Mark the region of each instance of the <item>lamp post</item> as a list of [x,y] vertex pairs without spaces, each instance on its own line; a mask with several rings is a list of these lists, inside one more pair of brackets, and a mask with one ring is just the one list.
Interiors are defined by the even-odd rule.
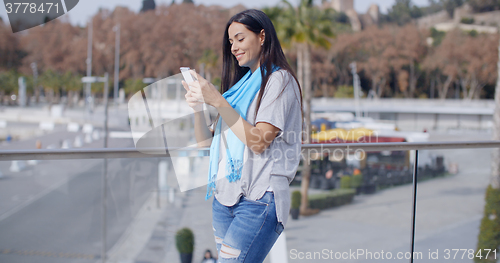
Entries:
[[88,86],[92,83],[96,83],[100,82],[104,83],[104,95],[103,93],[104,104],[105,110],[104,108],[105,113],[104,128],[105,135],[104,140],[104,148],[107,148],[107,143],[108,123],[108,99],[109,79],[109,73],[108,75],[107,71],[103,77],[90,76],[82,77],[82,82],[87,84]]
[[354,91],[355,111],[355,115],[356,119],[361,117],[360,113],[359,104],[359,96],[360,82],[359,77],[357,73],[357,69],[356,62],[352,62],[350,65],[352,71],[351,71],[353,75],[353,87]]
[[114,96],[113,96],[115,105],[117,102],[118,104],[118,90],[119,70],[119,61],[120,53],[119,55],[120,45],[120,24],[119,24],[115,26],[114,25],[113,30],[116,34],[115,35],[115,57],[114,78]]
[[[91,77],[92,57],[92,18],[91,18],[88,24],[88,50],[86,62],[87,64],[87,77]],[[87,107],[87,111],[88,115],[90,115],[92,111],[91,106],[91,82],[87,82],[86,84],[85,95],[85,100]]]
[[[103,263],[107,262],[106,261],[106,255],[107,247],[106,249],[107,231],[107,207],[106,203],[107,193],[107,168],[108,164],[106,158],[104,158],[103,167],[102,186],[103,184],[101,195],[102,193],[102,202],[101,206],[102,210],[102,223],[101,227],[102,233],[102,242],[101,259]],[[109,76],[107,71],[103,77],[88,76],[82,78],[82,82],[88,85],[92,83],[100,82],[104,82],[104,95],[103,93],[105,117],[104,124],[104,148],[107,148],[108,144],[107,137],[108,139],[108,102]]]
[[[157,178],[157,208],[159,209],[161,205],[160,204],[160,195],[162,188],[167,188],[166,182],[166,178],[161,179],[160,173],[165,174],[164,170],[166,170],[166,168],[162,166],[167,164],[161,164],[160,160],[161,159],[157,158],[157,165],[158,169]],[[161,116],[161,109],[160,105],[161,97],[161,93],[159,83],[156,83],[155,88],[158,101],[156,104],[158,112],[157,112],[159,121],[160,123],[162,119]],[[143,78],[142,82],[149,85],[153,83],[158,81],[160,79],[154,78]],[[146,108],[147,106],[149,111],[151,110],[150,106],[154,106],[152,105],[148,105],[147,103]],[[167,142],[166,141],[165,136],[164,139],[165,143]],[[165,135],[163,131],[162,133],[164,137]],[[163,187],[162,183],[166,183]],[[165,144],[165,148],[168,148],[167,147]]]
[[39,101],[40,91],[37,87],[37,79],[38,77],[37,66],[36,62],[32,62],[30,65],[30,66],[33,71],[33,76],[34,80],[33,89],[35,93],[36,100],[36,104],[38,104]]

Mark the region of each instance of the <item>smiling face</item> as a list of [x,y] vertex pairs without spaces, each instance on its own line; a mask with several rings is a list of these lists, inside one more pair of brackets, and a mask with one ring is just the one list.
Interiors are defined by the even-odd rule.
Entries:
[[240,67],[249,67],[253,73],[260,65],[259,59],[262,46],[260,45],[264,43],[264,31],[262,30],[260,34],[256,34],[248,29],[242,24],[237,22],[233,22],[228,28],[229,42],[231,45],[231,52],[236,58],[238,62]]

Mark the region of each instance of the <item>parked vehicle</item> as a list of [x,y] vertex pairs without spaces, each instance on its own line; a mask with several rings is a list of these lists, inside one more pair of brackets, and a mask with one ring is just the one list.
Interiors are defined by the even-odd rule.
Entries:
[[[327,151],[323,153],[311,155],[311,174],[310,187],[314,189],[322,189],[326,190],[340,188],[341,177],[362,174],[361,185],[356,185],[357,193],[374,193],[377,189],[404,184],[411,183],[413,179],[413,167],[414,151],[366,151],[355,154],[348,154],[344,151]],[[384,130],[368,129],[359,125],[360,121],[356,123],[342,122],[343,127],[356,127],[349,130],[339,128],[334,124],[327,125],[323,122],[316,121],[321,129],[311,135],[311,143],[324,143],[328,144],[341,143],[372,143],[393,142],[426,141],[428,137],[427,133],[403,132],[391,130]],[[418,169],[419,179],[434,177],[445,174],[444,158],[440,156],[431,156],[427,151],[419,156],[419,165]],[[292,184],[301,184],[302,159]],[[373,123],[372,127],[377,126]]]

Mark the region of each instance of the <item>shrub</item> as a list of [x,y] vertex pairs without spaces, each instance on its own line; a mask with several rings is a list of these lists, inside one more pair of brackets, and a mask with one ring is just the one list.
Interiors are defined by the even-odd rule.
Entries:
[[356,188],[360,186],[361,186],[362,182],[363,179],[362,174],[356,174],[358,175],[353,175],[350,181],[350,184],[351,188]]
[[186,254],[190,254],[193,252],[194,244],[194,236],[192,231],[188,228],[183,228],[176,232],[176,246],[179,253]]
[[[491,249],[492,251],[500,247],[500,189],[494,189],[490,184],[486,191],[486,195],[485,199],[486,203],[484,211],[484,215],[480,225],[480,232],[478,237],[478,241],[477,248],[475,253],[478,257],[474,257],[474,262],[478,263],[497,262],[492,253],[489,254],[487,260],[485,257],[487,253],[487,249]],[[482,258],[479,257],[479,250],[481,254]]]
[[292,209],[296,209],[300,207],[301,203],[301,192],[297,190],[293,192],[292,191],[291,206]]
[[348,176],[345,175],[341,177],[340,186],[340,188],[344,189],[348,189],[351,188],[351,178],[352,177]]
[[435,47],[440,45],[440,44],[444,38],[446,34],[446,32],[436,30],[433,26],[433,28],[431,28],[431,36],[433,39],[434,40],[432,45]]
[[355,189],[335,189],[325,193],[310,195],[309,198],[309,207],[313,209],[317,208],[318,209],[324,209],[343,205],[352,202],[353,198],[355,194]]
[[460,23],[467,24],[473,24],[474,22],[474,18],[464,17],[460,20]]
[[354,91],[353,86],[351,86],[341,85],[340,87],[339,85],[334,95],[335,98],[353,98],[354,96]]
[[479,32],[478,34],[478,31],[474,30],[472,30],[468,32],[469,36],[474,37],[478,36]]

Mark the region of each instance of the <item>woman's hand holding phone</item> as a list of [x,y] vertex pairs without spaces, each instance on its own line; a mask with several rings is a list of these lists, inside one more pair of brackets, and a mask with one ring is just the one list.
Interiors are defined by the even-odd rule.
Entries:
[[184,79],[182,82],[183,87],[185,88],[187,92],[185,96],[186,100],[191,108],[196,111],[201,111],[203,108],[203,102],[201,102],[197,99],[193,97],[193,91],[192,93],[191,88],[189,85],[193,83],[194,81],[191,71],[189,67],[181,67],[180,69]]
[[203,110],[203,102],[198,101],[198,99],[194,97],[193,98],[193,93],[187,83],[183,80],[182,83],[183,87],[185,88],[187,92],[185,96],[186,101],[190,107],[194,109],[192,110],[199,111]]
[[186,90],[187,90],[186,99],[190,107],[200,107],[195,105],[206,103],[214,107],[219,107],[222,100],[225,100],[218,90],[217,90],[213,84],[209,82],[194,71],[190,70],[191,75],[196,76],[196,80],[192,82],[188,83],[185,81],[181,82]]

